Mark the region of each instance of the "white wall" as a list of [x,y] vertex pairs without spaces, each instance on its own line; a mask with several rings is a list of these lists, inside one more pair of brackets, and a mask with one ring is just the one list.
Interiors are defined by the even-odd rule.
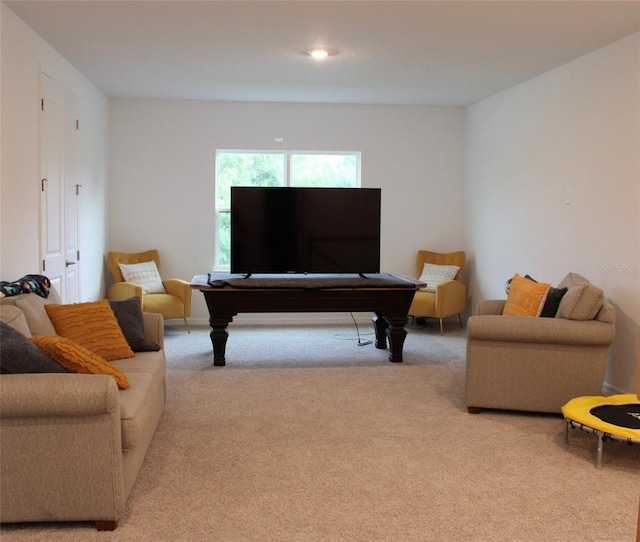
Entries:
[[40,273],[39,224],[40,184],[39,127],[40,73],[43,68],[77,97],[80,122],[80,181],[81,185],[79,245],[81,252],[81,300],[100,299],[103,294],[103,262],[106,239],[106,211],[104,206],[107,181],[107,160],[108,100],[103,94],[35,33],[5,5],[1,5],[1,150],[2,160],[0,170],[1,214],[0,279],[10,281],[18,279],[26,274]]
[[[470,290],[474,309],[480,299],[504,298],[504,282],[515,273],[529,274],[538,280],[556,284],[570,271],[580,273],[602,289],[618,310],[617,334],[605,381],[615,390],[635,392],[640,318],[640,34],[635,34],[474,105],[467,110],[466,176],[464,193],[465,239],[467,250],[473,254]],[[570,204],[566,203],[567,190],[570,195]]]
[[[216,149],[250,149],[341,150],[362,152],[362,187],[382,187],[382,225],[381,266],[384,271],[414,275],[416,251],[421,248],[446,251],[462,249],[462,203],[464,131],[464,110],[460,108],[282,104],[184,101],[112,100],[110,108],[110,162],[111,166],[108,245],[110,250],[129,251],[158,248],[161,254],[163,276],[191,280],[194,275],[207,273],[214,268],[214,178]],[[208,321],[208,315],[202,296],[195,294],[193,320]],[[284,144],[274,142],[275,138],[284,138]]]

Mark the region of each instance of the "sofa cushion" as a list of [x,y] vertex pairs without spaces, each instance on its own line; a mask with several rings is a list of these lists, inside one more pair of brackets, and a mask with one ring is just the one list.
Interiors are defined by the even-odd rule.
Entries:
[[93,352],[67,338],[58,336],[33,336],[30,340],[66,369],[70,372],[81,374],[101,374],[110,375],[114,377],[119,388],[125,389],[130,386],[126,376],[116,367]]
[[440,284],[454,279],[460,269],[460,266],[448,265],[439,265],[428,263],[424,263],[422,273],[418,280],[427,284],[425,291],[432,292],[436,292],[436,287]]
[[544,306],[547,293],[551,284],[543,283],[538,283],[534,281],[523,277],[516,273],[513,278],[509,289],[509,293],[502,314],[509,316],[539,316]]
[[602,307],[598,313],[596,317],[598,321],[615,325],[617,316],[617,311],[605,297]]
[[4,322],[0,322],[0,372],[11,374],[34,373],[64,373],[65,369],[38,347],[19,331],[8,324]]
[[108,361],[135,356],[129,345],[107,300],[102,301],[60,305],[56,304],[46,305],[46,309],[58,335],[70,339]]
[[134,297],[124,300],[110,300],[109,302],[124,335],[133,352],[156,351],[160,350],[159,345],[146,339],[144,334],[143,317],[139,298]]
[[31,337],[32,335],[25,317],[24,313],[14,305],[10,305],[0,304],[0,320],[18,331],[27,338]]
[[47,305],[47,299],[34,294],[22,294],[12,299],[15,306],[22,310],[24,314],[30,330],[33,335],[56,335],[56,330],[47,313],[45,308]]
[[560,303],[556,316],[558,318],[565,318],[575,320],[591,320],[595,319],[603,305],[604,301],[603,291],[599,288],[593,285],[586,279],[580,275],[575,273],[570,273],[558,284],[558,288],[569,288]]
[[155,377],[157,377],[164,381],[166,369],[166,359],[163,351],[153,352],[140,352],[133,358],[112,361],[111,363],[128,376],[134,373],[142,372],[151,374]]
[[155,379],[151,373],[132,373],[128,377],[131,384],[130,388],[121,392],[119,400],[122,431],[121,430],[123,451],[127,451],[135,449],[141,438],[141,434],[145,429],[145,409],[148,409],[154,403],[148,395],[159,393],[154,389],[159,386],[154,384]]

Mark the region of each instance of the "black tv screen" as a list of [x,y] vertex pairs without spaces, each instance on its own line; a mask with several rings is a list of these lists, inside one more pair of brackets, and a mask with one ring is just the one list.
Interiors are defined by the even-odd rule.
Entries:
[[380,246],[381,190],[369,188],[302,188],[280,187],[231,187],[231,272],[243,274],[325,273],[378,273],[380,268]]

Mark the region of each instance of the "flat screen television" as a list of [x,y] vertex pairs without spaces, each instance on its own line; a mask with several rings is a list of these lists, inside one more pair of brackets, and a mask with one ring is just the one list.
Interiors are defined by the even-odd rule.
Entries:
[[273,274],[296,273],[328,274],[339,273],[352,274],[379,273],[380,264],[381,188],[304,188],[282,187],[231,187],[231,272],[242,274]]

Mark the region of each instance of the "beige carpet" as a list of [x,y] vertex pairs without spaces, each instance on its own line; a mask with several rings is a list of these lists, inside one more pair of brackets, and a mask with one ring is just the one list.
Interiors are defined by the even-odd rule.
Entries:
[[[231,325],[226,367],[213,367],[208,328],[193,329],[191,336],[177,329],[167,329],[168,400],[163,418],[117,531],[99,534],[89,523],[2,526],[0,540],[134,541],[634,541],[640,486],[640,447],[607,441],[602,470],[594,469],[596,437],[578,430],[571,431],[568,447],[563,440],[564,425],[560,416],[486,411],[478,415],[468,415],[463,400],[465,334],[451,322],[442,338],[436,327],[411,327],[405,345],[405,362],[390,364],[386,351],[356,344],[354,327],[251,328]],[[362,339],[372,339],[371,330],[361,328]]]

